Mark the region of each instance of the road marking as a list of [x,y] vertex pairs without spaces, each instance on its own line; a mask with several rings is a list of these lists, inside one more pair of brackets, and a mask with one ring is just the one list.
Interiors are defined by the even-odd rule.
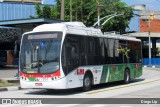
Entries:
[[1,105],[0,106],[3,107],[18,107],[18,105],[21,106],[23,105],[17,104],[3,104]]
[[99,90],[97,91],[98,90],[91,92],[86,92],[86,94],[94,94],[102,92],[104,92],[108,91],[121,89],[135,86],[139,85],[152,83],[155,82],[160,81],[160,79],[158,79],[156,80],[144,82],[134,84],[124,85],[126,86],[121,86],[116,88],[112,88],[103,90]]
[[57,106],[58,107],[70,107],[80,105],[78,104],[63,104],[65,105]]
[[49,107],[47,106],[56,107],[70,107],[75,106],[80,104],[37,104],[39,105],[36,104],[34,105],[29,105],[24,107]]
[[119,106],[122,107],[134,107],[132,106]]
[[46,107],[50,104],[30,104],[32,105],[28,104],[29,105],[24,107]]
[[106,107],[106,105],[102,104],[97,104],[88,106],[86,107]]

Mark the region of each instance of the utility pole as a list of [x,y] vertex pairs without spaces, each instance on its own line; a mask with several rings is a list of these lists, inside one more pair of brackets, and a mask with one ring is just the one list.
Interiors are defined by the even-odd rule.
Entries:
[[81,0],[81,20],[83,23],[83,1]]
[[60,19],[63,20],[64,20],[64,0],[61,0],[61,14]]
[[72,0],[70,0],[70,22],[72,22]]
[[98,12],[98,29],[100,29],[100,0],[98,0],[97,10]]

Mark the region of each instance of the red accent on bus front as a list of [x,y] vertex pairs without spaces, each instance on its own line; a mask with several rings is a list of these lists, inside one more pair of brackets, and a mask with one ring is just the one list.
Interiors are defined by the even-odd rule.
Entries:
[[60,76],[60,70],[58,69],[54,74],[53,72],[53,76]]
[[84,69],[77,69],[76,72],[77,75],[83,75],[84,73]]
[[58,69],[57,71],[51,74],[36,74],[38,73],[34,74],[26,74],[20,71],[19,75],[22,76],[29,78],[31,77],[34,78],[45,78],[43,77],[48,78],[50,78],[56,76],[60,76],[60,70]]

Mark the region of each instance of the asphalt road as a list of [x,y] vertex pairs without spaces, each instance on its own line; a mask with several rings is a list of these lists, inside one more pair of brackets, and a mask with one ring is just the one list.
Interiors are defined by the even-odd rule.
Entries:
[[[130,84],[122,84],[121,82],[117,82],[105,84],[94,86],[92,90],[87,92],[83,92],[82,93],[80,89],[62,90],[58,90],[48,91],[44,89],[28,89],[24,90],[12,91],[0,92],[0,98],[21,98],[19,99],[26,98],[55,98],[53,99],[49,99],[44,103],[56,103],[58,98],[58,100],[60,104],[48,105],[49,104],[37,105],[23,105],[26,107],[32,106],[33,107],[44,107],[48,106],[53,107],[160,107],[160,104],[153,104],[156,103],[155,97],[156,98],[160,98],[160,68],[144,68],[144,71],[143,76],[134,80],[132,80]],[[123,101],[116,104],[105,104],[104,102],[108,100],[113,100],[113,102],[115,97],[117,99],[115,100]],[[141,104],[126,104],[130,102],[130,97],[132,101],[137,100],[141,102]],[[22,105],[0,105],[2,107],[15,107],[20,106]],[[76,103],[76,98],[82,98],[79,100],[82,100],[81,103],[90,103],[88,104],[84,104]],[[150,101],[143,101],[144,98],[151,98],[148,100],[153,100],[152,104],[148,104],[146,103],[150,103]],[[69,102],[74,103],[72,104],[61,104],[64,102],[68,100],[66,99],[70,100]],[[103,103],[96,104],[97,101],[98,103],[100,99],[101,101]],[[102,98],[112,98],[110,99],[101,99]],[[92,98],[101,98],[99,99],[90,99]],[[89,99],[84,99],[84,98],[88,98]],[[125,98],[124,100],[121,98]]]

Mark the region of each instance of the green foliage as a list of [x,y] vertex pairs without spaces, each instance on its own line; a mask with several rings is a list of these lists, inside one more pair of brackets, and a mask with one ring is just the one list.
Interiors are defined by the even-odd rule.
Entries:
[[36,4],[35,9],[36,9],[36,13],[38,18],[42,18],[43,16],[43,14],[41,8],[39,4]]
[[107,22],[103,28],[103,30],[106,29],[104,30],[111,31],[117,31],[121,33],[124,33],[125,32],[125,28],[128,27],[129,23],[130,20],[133,14],[133,12],[132,8],[127,6],[124,2],[120,2],[120,0],[107,0],[107,2],[103,0],[101,4],[103,4],[105,8],[106,6],[107,8],[108,9],[102,8],[101,11],[105,12],[101,15],[104,15],[106,12],[109,16],[109,14],[113,14],[113,13],[117,12],[117,14],[121,14],[124,13],[124,15],[112,18],[112,19]]
[[44,5],[42,9],[43,17],[44,18],[51,18],[51,7],[48,5]]
[[[129,22],[132,16],[133,12],[132,8],[127,6],[127,4],[123,2],[120,2],[120,0],[100,0],[100,4],[104,6],[101,7],[100,15],[101,19],[103,17],[114,13],[117,12],[117,14],[121,14],[124,13],[124,15],[116,17],[113,18],[106,23],[102,28],[103,31],[117,31],[122,33],[125,32],[126,27],[128,27]],[[97,8],[98,0],[72,0],[72,20],[75,21],[81,21],[87,26],[92,26],[97,20]],[[65,21],[70,21],[70,0],[65,0]],[[57,2],[57,11],[60,12],[60,10],[61,0],[56,0]],[[58,17],[60,17],[60,14],[58,14]],[[106,20],[104,20],[100,23],[102,23]]]
[[[100,16],[101,18],[108,15],[113,14],[116,12],[117,14],[121,14],[124,13],[124,15],[116,17],[115,17],[110,20],[102,27],[102,31],[117,31],[122,33],[125,32],[126,27],[128,27],[130,19],[131,19],[133,12],[132,8],[127,6],[124,2],[122,2],[119,0],[100,0],[100,4],[104,6],[102,6],[100,12]],[[72,9],[72,21],[79,21],[83,22],[86,26],[92,26],[96,21],[97,23],[97,8],[98,0],[71,0],[73,2],[71,3]],[[54,19],[60,19],[61,5],[61,0],[56,0],[56,5],[54,6],[45,5],[41,7],[38,5],[36,5],[36,9],[37,17],[40,17]],[[70,21],[71,17],[70,16],[70,0],[66,0],[65,1],[65,18],[64,20],[66,21]],[[100,22],[103,23],[106,19],[102,21]]]
[[41,6],[38,4],[37,3],[35,7],[36,11],[36,15],[38,15],[36,17],[30,16],[32,18],[44,18],[53,19],[57,19],[58,13],[56,10],[56,6],[52,6],[48,5]]

